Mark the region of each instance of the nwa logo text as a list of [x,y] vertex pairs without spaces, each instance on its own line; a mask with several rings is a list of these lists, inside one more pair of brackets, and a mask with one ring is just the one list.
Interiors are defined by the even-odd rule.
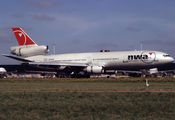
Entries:
[[153,52],[144,52],[140,55],[128,55],[128,61],[135,61],[139,60],[144,62],[145,63],[153,63],[151,62],[155,61],[156,57],[156,54]]
[[148,59],[148,55],[128,55],[128,60],[147,60]]

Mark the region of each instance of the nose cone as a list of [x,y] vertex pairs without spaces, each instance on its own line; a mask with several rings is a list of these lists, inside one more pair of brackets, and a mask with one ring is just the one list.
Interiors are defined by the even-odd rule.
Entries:
[[174,58],[170,57],[169,60],[171,62],[175,61],[174,60]]

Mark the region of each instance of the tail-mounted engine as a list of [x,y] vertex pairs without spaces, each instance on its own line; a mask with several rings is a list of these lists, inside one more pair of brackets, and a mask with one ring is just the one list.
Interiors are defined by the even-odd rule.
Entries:
[[11,53],[15,55],[20,56],[26,57],[38,55],[43,55],[49,52],[49,50],[48,46],[42,45],[41,46],[29,45],[25,46],[27,45],[23,46],[19,46],[11,47]]

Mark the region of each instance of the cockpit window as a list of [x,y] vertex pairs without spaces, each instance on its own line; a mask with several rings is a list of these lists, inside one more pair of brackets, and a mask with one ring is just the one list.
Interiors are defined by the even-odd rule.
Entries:
[[170,55],[162,55],[165,57],[170,57]]

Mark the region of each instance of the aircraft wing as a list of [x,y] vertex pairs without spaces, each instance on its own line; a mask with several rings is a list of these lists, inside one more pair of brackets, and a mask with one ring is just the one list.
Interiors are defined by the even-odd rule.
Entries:
[[53,62],[25,62],[21,64],[24,65],[25,65],[38,68],[50,70],[55,71],[55,70],[58,71],[70,72],[74,70],[75,69],[81,70],[87,67],[89,65],[85,63],[79,63],[63,62],[55,62],[51,61]]
[[31,74],[42,74],[40,75],[45,76],[47,74],[57,74],[57,72],[47,71],[27,71],[24,73]]
[[119,73],[143,73],[140,71],[134,71],[122,70],[116,70],[118,74]]
[[86,67],[87,65],[88,64],[80,63],[74,63],[60,62],[29,62],[27,63],[23,63],[26,64],[31,65],[44,66],[64,66],[77,67]]
[[92,63],[88,64],[90,63],[77,63],[63,62],[26,62],[28,63],[25,62],[24,64],[32,65],[36,65],[41,66],[39,65],[46,66],[62,66],[77,67],[81,67],[94,66],[94,65],[97,66],[101,66],[105,67],[105,66],[101,64],[95,63],[94,64]]

